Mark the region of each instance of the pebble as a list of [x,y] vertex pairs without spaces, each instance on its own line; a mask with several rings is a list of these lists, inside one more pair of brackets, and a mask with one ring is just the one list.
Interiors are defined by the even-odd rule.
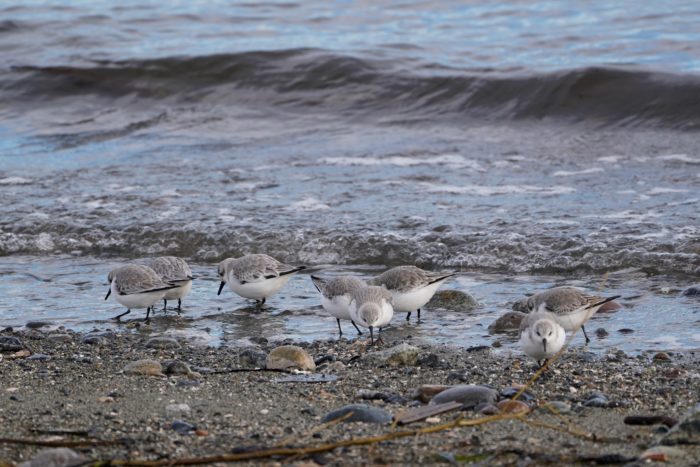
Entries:
[[672,360],[670,356],[665,352],[659,352],[654,355],[652,359],[655,361],[670,361]]
[[125,374],[139,375],[154,376],[163,376],[162,367],[160,363],[153,360],[144,359],[129,363],[124,369]]
[[109,331],[104,331],[100,332],[99,331],[93,332],[87,334],[81,338],[81,342],[87,344],[96,345],[100,345],[105,343],[108,339],[112,339],[116,336],[113,332]]
[[372,361],[375,361],[380,364],[385,364],[391,367],[408,366],[414,366],[417,364],[420,348],[404,343],[395,346],[381,351],[366,354],[366,358]]
[[436,292],[431,299],[425,306],[427,309],[441,309],[459,312],[471,311],[478,307],[478,302],[470,295],[462,291],[456,290],[444,289]]
[[417,388],[413,391],[411,398],[422,402],[427,403],[437,394],[446,390],[452,387],[447,385],[422,385]]
[[474,409],[476,412],[482,415],[495,415],[499,413],[499,408],[492,404],[487,403],[484,403],[477,405]]
[[634,330],[629,328],[623,328],[618,330],[618,332],[622,334],[629,334],[634,333]]
[[272,350],[266,359],[266,368],[271,369],[286,370],[294,368],[307,371],[313,371],[317,368],[311,356],[305,350],[298,346],[290,345],[283,345]]
[[357,390],[356,396],[357,398],[367,400],[381,400],[387,403],[394,404],[402,404],[406,402],[406,399],[399,395],[394,393],[383,391],[376,391],[364,389]]
[[677,462],[686,458],[688,454],[683,450],[678,448],[667,446],[655,446],[648,449],[640,455],[639,459],[646,461]]
[[87,460],[84,456],[68,448],[51,448],[40,450],[33,458],[26,462],[20,463],[18,467],[64,467],[84,464]]
[[33,354],[26,359],[29,361],[47,361],[51,359],[52,358],[48,355],[40,353],[36,353],[38,354]]
[[342,421],[345,422],[361,422],[379,424],[387,424],[392,422],[392,416],[387,411],[370,405],[360,404],[350,404],[330,412],[322,418],[321,423],[326,423],[337,419],[343,417],[352,411],[352,415]]
[[341,371],[347,369],[344,363],[340,361],[334,361],[334,362],[323,364],[318,369],[323,373],[333,373]]
[[571,405],[562,401],[558,401],[550,401],[546,403],[543,407],[543,409],[549,411],[549,408],[554,409],[558,413],[563,414],[567,414],[571,412]]
[[683,416],[678,424],[674,426],[662,440],[662,444],[666,445],[685,444],[700,444],[700,403],[698,403]]
[[498,397],[498,392],[493,389],[484,386],[472,385],[458,385],[437,394],[430,400],[430,404],[439,404],[454,401],[460,402],[468,409],[473,408],[482,403],[487,403],[494,404]]
[[603,393],[595,392],[588,395],[587,400],[583,404],[584,406],[589,407],[597,407],[604,408],[609,406],[609,401],[607,397]]
[[179,343],[175,339],[168,337],[160,336],[151,338],[145,343],[146,347],[156,349],[177,349],[181,347]]
[[172,422],[171,429],[180,434],[188,434],[191,432],[196,430],[196,427],[182,420],[177,419]]
[[417,361],[417,366],[425,368],[439,368],[443,366],[438,355],[433,353],[428,354],[420,356]]
[[[516,387],[510,387],[501,391],[500,394],[501,397],[507,399],[512,399],[515,395],[519,393],[520,388]],[[518,399],[527,403],[534,401],[537,398],[530,393],[526,391],[519,395]]]
[[178,404],[176,403],[174,404],[170,404],[165,407],[166,414],[170,417],[185,416],[190,414],[191,410],[190,405],[183,403]]
[[265,368],[266,364],[267,354],[264,352],[255,349],[247,348],[241,351],[239,355],[239,364],[241,368]]
[[72,336],[68,334],[62,333],[59,333],[55,334],[51,334],[47,336],[47,340],[50,341],[59,343],[64,342],[68,342],[72,340]]
[[495,405],[501,413],[510,414],[525,413],[530,411],[530,407],[525,403],[521,401],[517,400],[502,400]]
[[527,315],[519,311],[510,311],[501,316],[488,327],[489,334],[505,333],[518,331],[521,321]]
[[21,340],[15,337],[11,336],[0,336],[0,351],[18,351],[24,348],[24,346]]
[[692,286],[691,286],[686,289],[682,292],[682,295],[685,296],[699,297],[700,295],[700,284]]
[[164,373],[167,375],[188,375],[193,374],[188,364],[184,362],[177,360],[173,360],[165,362],[165,368]]
[[611,313],[616,311],[622,308],[620,304],[615,301],[611,301],[602,305],[597,311],[597,313]]
[[597,337],[602,338],[607,336],[610,334],[603,328],[599,328],[595,330],[595,334]]

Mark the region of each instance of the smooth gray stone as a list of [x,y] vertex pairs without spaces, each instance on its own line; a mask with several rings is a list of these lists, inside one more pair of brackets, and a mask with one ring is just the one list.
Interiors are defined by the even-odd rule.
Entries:
[[176,349],[180,348],[180,344],[175,339],[167,337],[153,337],[146,342],[146,347],[156,349]]
[[484,386],[472,385],[458,385],[441,392],[437,394],[431,399],[430,404],[440,404],[455,401],[463,404],[465,408],[470,409],[482,404],[495,404],[498,398],[498,391]]
[[497,318],[488,328],[489,333],[491,334],[515,332],[519,331],[520,324],[522,320],[527,314],[517,311],[510,311]]
[[321,421],[322,423],[326,423],[342,417],[352,412],[352,415],[342,421],[344,422],[360,422],[380,424],[387,424],[392,422],[392,415],[382,409],[370,405],[360,404],[350,404],[335,410],[327,414]]
[[84,464],[86,460],[84,456],[68,448],[50,448],[39,451],[31,460],[19,464],[19,467],[70,467]]
[[0,336],[0,351],[18,351],[23,349],[24,347],[20,339],[12,336]]

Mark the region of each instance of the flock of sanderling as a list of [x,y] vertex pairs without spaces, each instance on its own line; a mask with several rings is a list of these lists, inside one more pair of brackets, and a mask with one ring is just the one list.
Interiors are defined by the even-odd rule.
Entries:
[[[342,276],[329,279],[311,275],[312,282],[321,295],[321,304],[328,314],[336,318],[342,336],[341,320],[349,320],[362,335],[357,325],[369,329],[371,345],[375,343],[374,330],[379,331],[391,321],[395,312],[407,312],[406,321],[410,320],[411,313],[416,310],[419,321],[421,309],[433,296],[442,283],[458,273],[451,272],[441,273],[426,271],[414,266],[398,266],[366,281],[353,276]],[[620,297],[590,296],[573,287],[556,287],[525,298],[514,305],[514,309],[529,313],[520,324],[520,346],[525,353],[540,363],[558,353],[565,344],[567,331],[574,332],[581,328],[588,344],[589,339],[585,332],[584,324],[603,304]],[[168,300],[178,299],[178,310],[183,298],[191,291],[193,277],[190,268],[183,259],[170,256],[152,259],[145,264],[128,264],[112,270],[108,275],[110,287],[105,300],[112,294],[128,310],[114,318],[118,320],[133,309],[145,308],[147,321],[156,302],[163,299],[165,309]],[[221,282],[218,291],[219,296],[225,285],[242,297],[254,300],[261,307],[267,298],[275,294],[287,283],[291,276],[306,267],[286,265],[265,254],[251,254],[238,258],[228,258],[219,263],[217,272]]]

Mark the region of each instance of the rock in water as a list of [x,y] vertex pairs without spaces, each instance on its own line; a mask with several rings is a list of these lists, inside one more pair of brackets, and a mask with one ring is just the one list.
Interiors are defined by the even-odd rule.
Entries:
[[437,394],[431,399],[430,404],[439,404],[454,401],[461,403],[468,409],[473,408],[480,404],[495,404],[498,397],[498,392],[493,389],[484,386],[472,385],[458,385]]
[[83,465],[86,461],[84,456],[68,448],[52,448],[39,451],[31,460],[19,464],[19,467],[64,467]]
[[305,350],[300,347],[292,345],[285,345],[273,349],[267,357],[266,362],[266,368],[270,369],[285,370],[294,368],[309,371],[314,371],[316,367],[313,359]]
[[124,369],[125,374],[137,375],[156,376],[163,376],[162,367],[160,363],[156,361],[152,360],[145,359],[143,360],[139,360],[128,364]]
[[384,410],[370,405],[360,404],[353,404],[344,406],[329,413],[321,420],[322,423],[326,423],[343,417],[352,411],[352,415],[342,421],[344,422],[360,422],[380,424],[389,424],[392,420],[392,416]]
[[459,312],[470,311],[478,307],[478,302],[468,294],[457,290],[438,290],[425,307],[429,309],[436,309],[436,308]]
[[666,445],[685,444],[700,444],[700,402],[695,407],[688,411],[677,425],[666,434],[662,441],[662,443]]
[[388,365],[392,367],[407,366],[415,366],[417,363],[420,349],[405,343],[401,344],[382,351],[369,353],[365,356],[371,361]]
[[490,334],[513,332],[519,331],[520,324],[522,320],[526,315],[525,313],[518,311],[512,311],[506,313],[500,317],[487,328]]
[[700,297],[700,284],[689,287],[681,293],[684,296]]

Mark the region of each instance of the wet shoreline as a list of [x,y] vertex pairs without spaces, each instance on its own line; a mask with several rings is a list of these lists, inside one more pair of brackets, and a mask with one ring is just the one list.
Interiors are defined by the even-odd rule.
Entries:
[[[417,345],[389,338],[381,348],[367,348],[363,341],[333,340],[308,343],[289,340],[274,344],[261,337],[249,348],[216,348],[192,346],[183,340],[131,333],[95,332],[83,334],[70,331],[4,330],[2,336],[3,393],[0,402],[0,437],[67,441],[114,440],[116,445],[73,448],[88,459],[171,459],[239,453],[277,446],[311,446],[396,431],[387,424],[340,423],[317,429],[325,415],[348,404],[363,404],[395,416],[424,405],[414,399],[421,385],[487,385],[504,399],[534,374],[535,364],[525,358],[499,355],[486,348],[472,350],[440,345]],[[682,421],[685,412],[696,404],[699,380],[697,352],[629,356],[618,350],[598,357],[579,348],[565,353],[548,375],[534,383],[522,398],[531,410],[527,420],[561,426],[561,417],[581,432],[597,434],[596,440],[509,420],[388,441],[373,445],[337,448],[307,458],[321,464],[403,463],[444,461],[452,456],[506,465],[519,459],[572,461],[607,454],[633,461],[651,447],[668,441],[664,425],[634,426],[623,423],[626,416],[659,415]],[[321,375],[322,382],[303,382],[305,377],[291,375],[302,382],[284,382],[284,372],[244,371],[265,365],[276,347],[295,344],[316,361],[314,375]],[[417,429],[464,418],[472,421],[492,410],[480,406],[481,414],[472,409],[443,413],[396,429]],[[698,444],[673,444],[666,454],[674,465],[689,465],[700,453]],[[1,443],[0,459],[17,462],[34,456],[38,447]],[[146,365],[141,375],[133,370],[135,362],[148,359],[160,367],[155,371]],[[406,353],[392,360],[383,354],[401,343]],[[542,406],[549,401],[565,413],[556,417]],[[267,461],[284,461],[279,457]]]

